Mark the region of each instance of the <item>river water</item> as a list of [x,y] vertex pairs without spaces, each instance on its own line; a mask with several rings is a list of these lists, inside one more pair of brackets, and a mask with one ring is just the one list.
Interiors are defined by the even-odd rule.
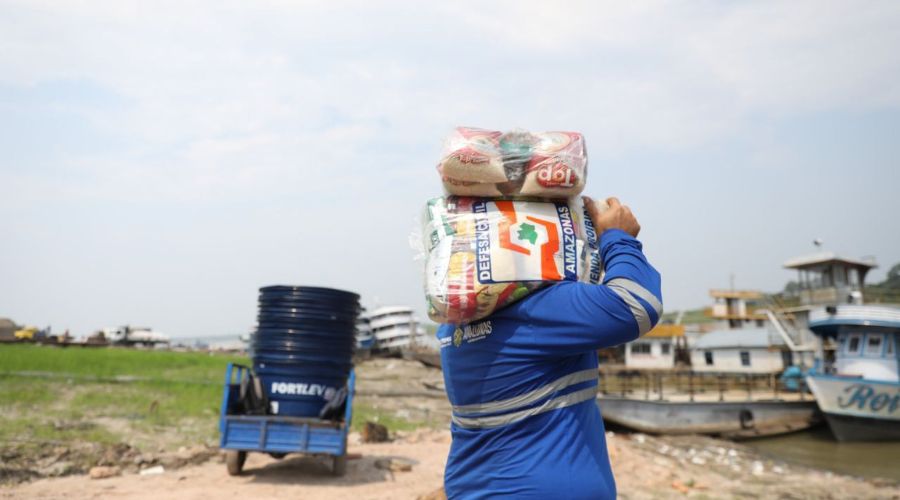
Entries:
[[839,442],[835,440],[825,424],[809,430],[775,437],[750,440],[741,443],[773,458],[808,466],[856,476],[886,478],[900,481],[900,442]]

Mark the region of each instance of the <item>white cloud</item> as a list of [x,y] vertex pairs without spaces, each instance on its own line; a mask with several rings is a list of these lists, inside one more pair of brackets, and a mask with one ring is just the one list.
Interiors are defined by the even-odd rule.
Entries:
[[[386,3],[288,2],[47,2],[31,0],[0,5],[0,130],[20,130],[19,123],[36,116],[32,137],[48,139],[47,148],[2,143],[7,150],[0,160],[0,183],[15,194],[0,201],[0,210],[39,205],[50,196],[61,203],[186,204],[198,207],[297,199],[295,218],[310,216],[306,199],[346,200],[379,210],[408,210],[440,190],[433,172],[442,136],[455,124],[585,131],[592,158],[625,159],[650,151],[684,155],[739,138],[759,144],[747,164],[802,165],[803,153],[756,126],[756,122],[826,112],[896,111],[900,104],[900,29],[900,2],[755,2],[751,3],[521,2]],[[4,89],[35,93],[48,82],[64,87],[77,81],[110,98],[108,103],[82,99],[77,84],[65,103],[4,100]],[[410,220],[393,221],[368,258],[403,265],[397,254]],[[366,281],[372,292],[385,295],[384,275]],[[359,210],[344,206],[330,215],[355,221]],[[354,259],[367,258],[348,236],[346,252]],[[262,234],[264,227],[247,221],[242,230]],[[28,224],[15,223],[15,232],[28,239]],[[309,227],[324,235],[330,228],[319,221]],[[629,186],[612,172],[604,181]],[[14,223],[0,220],[0,230]]]
[[[900,62],[889,50],[900,45],[900,6],[891,2],[874,4],[802,2],[725,5],[716,3],[667,4],[660,8],[616,2],[458,4],[435,7],[399,3],[386,6],[269,3],[246,9],[217,4],[27,3],[6,5],[11,14],[0,20],[0,81],[22,86],[50,80],[89,80],[123,97],[129,105],[115,112],[86,113],[92,120],[140,142],[140,153],[183,151],[182,157],[166,158],[198,173],[223,157],[208,146],[241,148],[263,136],[269,142],[254,149],[264,157],[270,150],[296,154],[293,135],[316,135],[328,123],[322,109],[331,108],[372,142],[382,137],[404,144],[438,143],[436,137],[421,137],[422,129],[434,134],[463,118],[509,126],[593,122],[591,141],[606,151],[648,147],[683,148],[712,141],[739,129],[747,115],[796,113],[835,108],[855,109],[900,104]],[[351,150],[359,145],[330,133],[319,137],[327,151]]]

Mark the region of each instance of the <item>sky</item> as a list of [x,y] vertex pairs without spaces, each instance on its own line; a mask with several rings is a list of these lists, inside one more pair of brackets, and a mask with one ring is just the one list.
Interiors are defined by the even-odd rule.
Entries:
[[900,255],[900,1],[622,2],[352,2],[322,1],[59,2],[2,0],[0,14],[0,317],[84,336],[104,326],[145,324],[177,338],[242,333],[254,328],[257,287],[272,284],[321,285],[357,291],[366,305],[410,304],[424,316],[421,266],[408,242],[426,200],[443,192],[435,170],[443,139],[457,124],[495,129],[574,130],[584,133],[590,158],[586,193],[596,198],[616,195],[639,216],[646,255],[661,272],[666,310],[706,306],[709,288],[734,286],[777,292],[793,275],[781,266],[789,258],[814,252],[813,239],[822,238],[825,248],[850,257],[875,256],[881,265],[868,281],[879,281]]

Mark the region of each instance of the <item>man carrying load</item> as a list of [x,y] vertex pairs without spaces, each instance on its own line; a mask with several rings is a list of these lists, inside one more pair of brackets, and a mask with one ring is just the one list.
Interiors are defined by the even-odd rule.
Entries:
[[443,324],[438,332],[445,383],[453,411],[451,428],[453,439],[445,473],[445,487],[448,498],[615,498],[616,490],[606,446],[604,428],[595,398],[598,384],[598,362],[595,350],[632,341],[649,331],[658,322],[662,312],[660,276],[644,257],[641,244],[636,238],[641,228],[629,209],[613,197],[607,200],[610,209],[602,211],[594,201],[584,198],[600,240],[600,251],[606,274],[601,285],[566,280],[540,290],[482,320],[466,325]]

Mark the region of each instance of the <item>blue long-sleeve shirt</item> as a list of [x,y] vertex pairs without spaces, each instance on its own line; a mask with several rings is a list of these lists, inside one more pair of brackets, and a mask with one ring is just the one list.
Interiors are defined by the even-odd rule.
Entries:
[[445,488],[449,498],[615,498],[616,490],[606,447],[604,429],[596,401],[598,378],[597,349],[632,341],[653,328],[662,313],[660,276],[643,255],[641,243],[621,230],[608,230],[601,235],[600,252],[607,271],[601,286],[577,282],[561,282],[537,292],[479,322],[463,326],[445,325],[438,329],[445,384],[453,410],[451,429],[453,438],[445,473]]

